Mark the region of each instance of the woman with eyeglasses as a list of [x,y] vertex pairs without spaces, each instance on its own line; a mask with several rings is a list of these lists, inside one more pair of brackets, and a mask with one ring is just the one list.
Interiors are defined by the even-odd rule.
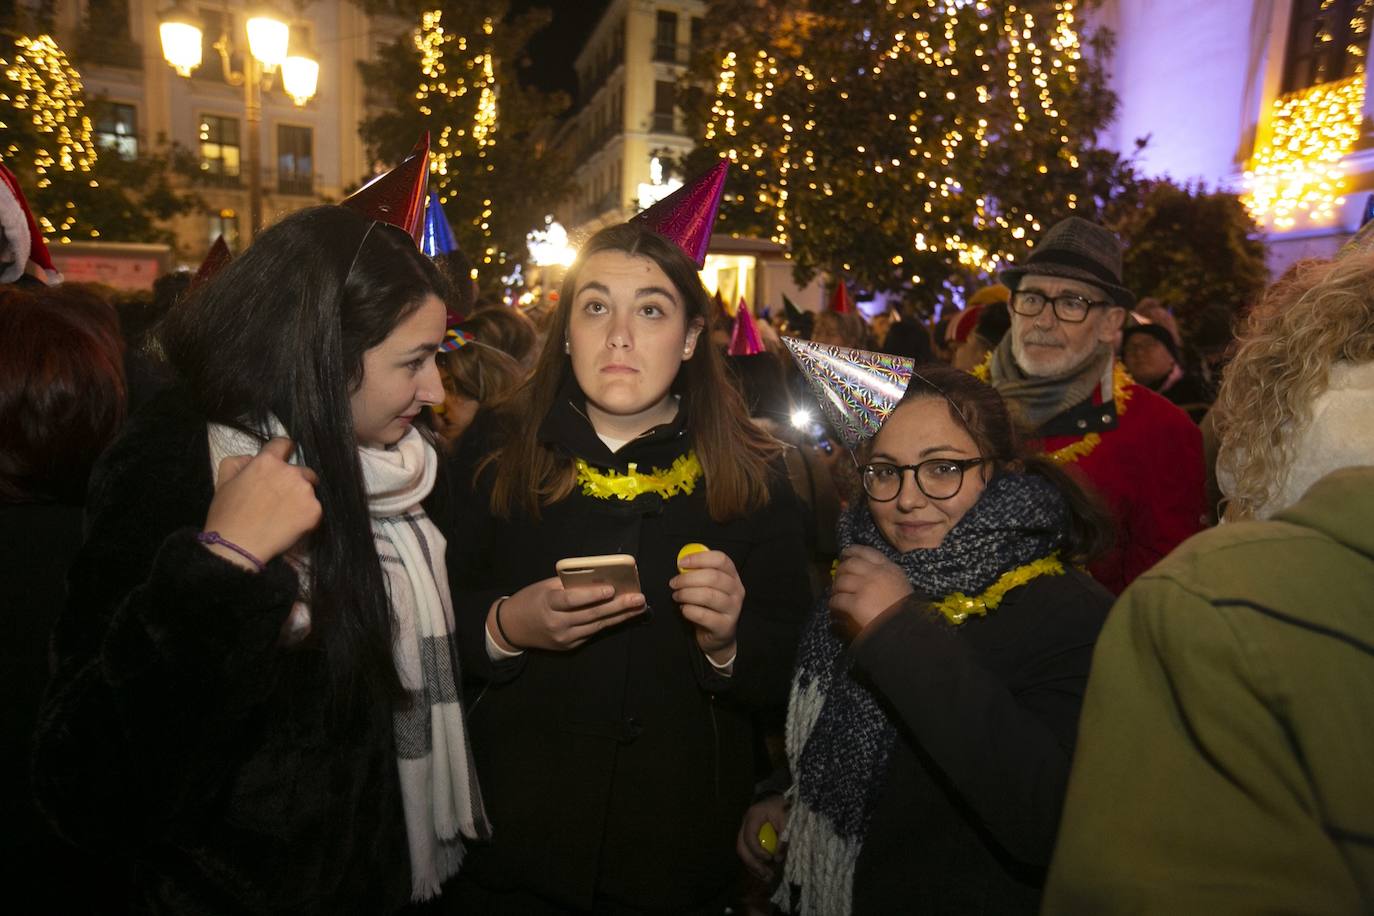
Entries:
[[459,705],[444,539],[422,507],[439,470],[436,449],[414,424],[419,412],[443,398],[435,357],[446,325],[441,279],[407,232],[340,206],[322,206],[287,215],[176,309],[162,331],[162,343],[180,381],[139,410],[97,468],[89,490],[87,538],[70,571],[70,597],[54,638],[58,665],[36,741],[35,783],[42,805],[63,834],[128,877],[128,887],[104,886],[105,912],[194,913],[391,913],[436,893],[462,859],[463,840],[488,833]]
[[[841,518],[839,533],[842,551],[830,592],[820,603],[803,638],[788,712],[787,749],[792,786],[752,806],[741,827],[737,850],[759,877],[782,880],[773,899],[785,912],[831,916],[849,913],[1035,913],[1052,851],[1094,642],[1113,599],[1078,566],[1103,547],[1108,527],[1103,513],[1056,464],[1021,452],[1005,405],[996,391],[960,370],[922,366],[876,435],[859,449],[859,471],[866,497]],[[759,836],[780,833],[783,848],[770,853]]]

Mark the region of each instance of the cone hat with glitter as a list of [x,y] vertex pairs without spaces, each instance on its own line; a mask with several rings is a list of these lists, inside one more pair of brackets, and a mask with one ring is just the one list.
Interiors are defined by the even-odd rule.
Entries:
[[875,435],[886,418],[901,400],[912,375],[914,364],[910,358],[850,348],[826,345],[784,336],[783,341],[806,379],[829,424],[847,447],[853,452],[865,440]]
[[634,217],[631,222],[642,222],[655,232],[676,243],[701,269],[704,265],[712,231],[722,198],[729,161],[722,159],[708,171]]
[[220,234],[210,248],[206,256],[191,279],[188,289],[196,289],[207,282],[232,260],[232,254],[222,233]]
[[397,226],[409,233],[419,248],[422,242],[429,161],[430,134],[426,131],[409,154],[392,170],[379,176],[342,201],[340,205],[352,208],[371,218]]
[[764,347],[757,327],[748,305],[741,296],[727,353],[731,356],[754,356],[764,352]]

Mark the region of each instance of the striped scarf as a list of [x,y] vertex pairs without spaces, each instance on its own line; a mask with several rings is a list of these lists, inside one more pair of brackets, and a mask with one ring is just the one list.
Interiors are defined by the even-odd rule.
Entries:
[[[786,723],[786,750],[793,775],[788,822],[782,838],[787,845],[784,878],[773,899],[783,911],[808,916],[844,916],[851,911],[854,872],[874,807],[885,786],[886,769],[897,734],[870,687],[853,677],[845,656],[847,645],[831,632],[827,594],[819,601],[802,639]],[[1056,487],[1040,476],[1003,473],[992,480],[979,499],[936,548],[899,553],[882,536],[863,501],[842,516],[838,528],[840,549],[855,543],[874,548],[903,569],[917,594],[937,599],[956,591],[978,595],[1008,570],[1052,553],[1062,542],[1067,525],[1067,509]]]
[[[397,445],[384,449],[360,447],[359,455],[366,488],[373,535],[393,613],[393,660],[410,701],[393,712],[393,725],[412,876],[412,899],[422,900],[437,896],[443,881],[457,872],[463,857],[462,837],[485,838],[490,835],[458,695],[459,666],[451,634],[454,622],[445,562],[446,541],[419,504],[434,487],[438,461],[433,447],[413,428]],[[230,455],[258,453],[261,441],[231,428],[211,423],[209,433],[212,469],[216,477],[220,460]],[[301,641],[310,630],[309,604],[297,601],[283,629],[282,642],[286,647]],[[296,569],[304,586],[309,580],[308,556],[295,552],[286,558]],[[287,435],[279,422],[272,419],[270,435]]]

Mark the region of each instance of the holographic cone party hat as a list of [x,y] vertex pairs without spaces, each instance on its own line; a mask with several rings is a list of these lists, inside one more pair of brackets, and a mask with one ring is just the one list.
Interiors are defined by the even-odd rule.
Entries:
[[764,352],[764,346],[749,307],[742,297],[737,312],[727,353],[731,356],[753,356]]
[[783,341],[806,379],[829,424],[851,452],[865,440],[875,435],[886,418],[900,401],[910,380],[914,364],[910,358],[844,347],[826,345],[784,336]]
[[409,233],[419,248],[424,228],[425,203],[429,163],[429,134],[426,130],[406,158],[392,170],[377,177],[345,199],[339,204],[362,212],[365,216],[400,227]]
[[698,177],[637,215],[631,220],[644,223],[652,230],[677,244],[697,265],[699,270],[704,267],[712,230],[722,198],[729,161],[722,159],[706,173]]

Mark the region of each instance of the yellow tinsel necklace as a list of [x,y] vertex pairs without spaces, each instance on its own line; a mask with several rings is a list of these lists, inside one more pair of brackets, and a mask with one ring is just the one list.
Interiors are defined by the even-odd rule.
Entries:
[[595,469],[582,459],[576,461],[577,479],[583,494],[601,499],[632,500],[641,495],[653,493],[667,499],[679,493],[691,494],[704,472],[694,451],[690,451],[678,457],[668,469],[655,468],[649,473],[638,472],[636,463],[629,463],[627,473],[603,472]]
[[999,605],[1007,592],[1041,576],[1062,574],[1065,570],[1056,553],[1007,571],[979,595],[971,597],[959,592],[954,592],[932,605],[951,625],[959,625],[966,621],[970,615],[985,615]]
[[[1046,454],[1049,459],[1060,464],[1071,463],[1091,453],[1101,443],[1101,434],[1091,431],[1078,440]],[[1130,386],[1135,382],[1122,363],[1114,360],[1113,373],[1113,399],[1118,417],[1124,415],[1127,403],[1131,396]],[[982,363],[970,371],[973,376],[986,383],[990,383],[990,364],[993,353],[989,353]]]

